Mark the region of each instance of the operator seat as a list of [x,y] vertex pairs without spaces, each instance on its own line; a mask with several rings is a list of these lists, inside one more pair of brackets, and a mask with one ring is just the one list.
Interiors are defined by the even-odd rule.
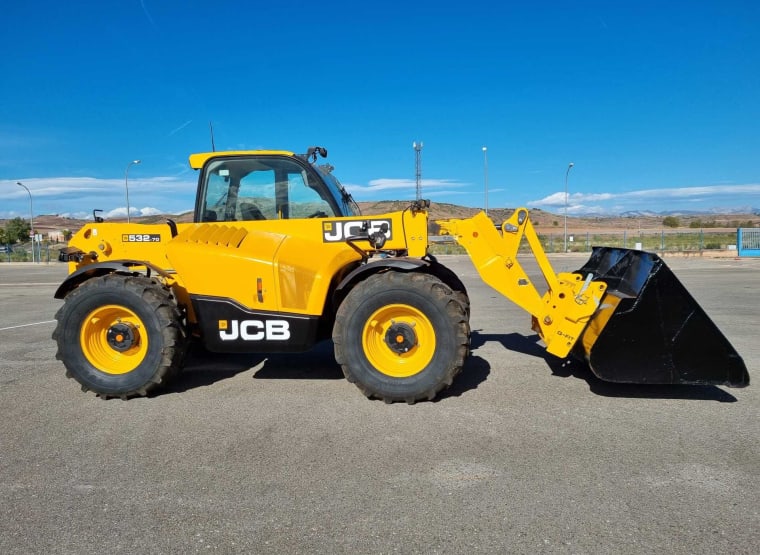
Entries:
[[266,219],[261,211],[255,204],[251,203],[241,203],[240,208],[241,214],[244,221],[257,220],[262,220]]

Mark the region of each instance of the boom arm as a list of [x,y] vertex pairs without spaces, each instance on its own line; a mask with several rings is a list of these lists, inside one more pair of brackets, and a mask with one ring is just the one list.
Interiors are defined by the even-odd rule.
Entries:
[[[599,305],[606,291],[606,284],[574,273],[555,274],[530,220],[527,208],[518,208],[507,221],[503,222],[500,232],[483,211],[469,219],[453,219],[436,221],[441,227],[441,233],[450,235],[466,249],[481,277],[486,283],[532,315],[534,329],[545,343],[548,352],[562,358],[568,355]],[[519,262],[517,255],[523,236],[527,241],[549,288],[542,297]]]

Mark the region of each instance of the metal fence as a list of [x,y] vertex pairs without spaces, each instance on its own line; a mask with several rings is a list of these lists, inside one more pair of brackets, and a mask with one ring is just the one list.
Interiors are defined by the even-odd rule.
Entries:
[[[674,231],[668,230],[607,233],[598,233],[591,231],[580,233],[568,234],[567,252],[590,252],[593,246],[603,246],[618,247],[659,252],[673,251],[684,252],[710,250],[725,250],[736,249],[737,235],[735,231],[726,231],[700,230],[690,231]],[[557,234],[539,235],[542,245],[547,252],[564,252],[564,234]]]
[[[567,252],[590,252],[593,246],[603,246],[629,248],[654,252],[700,252],[706,250],[737,250],[737,231],[696,229],[692,231],[674,230],[661,230],[623,231],[611,233],[599,233],[592,231],[568,233]],[[564,232],[557,233],[537,234],[543,248],[547,253],[558,253],[565,252],[565,239]],[[464,252],[450,237],[435,237],[435,251],[441,254],[450,254]],[[529,252],[529,247],[524,239],[519,252]]]
[[737,234],[737,241],[739,256],[756,257],[760,257],[760,229],[754,228],[739,228]]
[[32,244],[31,242],[24,244],[0,245],[0,263],[7,262],[41,262],[45,263],[53,261],[57,261],[58,252],[58,248],[54,249],[52,244],[42,243],[36,243],[34,246],[34,254],[32,251]]
[[[599,233],[592,231],[568,233],[567,252],[590,252],[593,246],[606,246],[628,248],[656,252],[700,252],[706,250],[737,250],[738,256],[760,256],[760,228],[741,228],[736,231],[702,229],[691,231],[656,230],[624,231],[613,233]],[[32,251],[31,242],[25,245],[14,245],[7,249],[0,250],[0,262],[32,262]],[[560,253],[565,251],[565,240],[564,233],[538,234],[542,246],[547,253]],[[463,249],[455,243],[451,237],[432,235],[433,253],[444,254],[464,253]],[[45,243],[35,245],[34,261],[46,263],[57,260],[60,244],[55,245]],[[524,240],[520,252],[529,252],[529,247]]]

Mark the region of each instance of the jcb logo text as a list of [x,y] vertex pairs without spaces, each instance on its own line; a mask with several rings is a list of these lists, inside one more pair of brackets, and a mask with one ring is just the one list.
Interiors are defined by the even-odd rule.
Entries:
[[247,341],[259,341],[263,340],[284,341],[290,339],[290,335],[289,322],[284,320],[252,320],[239,321],[235,320],[228,321],[226,320],[219,320],[219,334],[222,341],[232,341],[240,339]]
[[387,225],[387,231],[384,232],[389,241],[391,238],[392,221],[384,219],[376,219],[372,220],[340,221],[327,221],[323,222],[323,242],[342,242],[353,236],[366,236],[373,233],[380,232],[383,225]]

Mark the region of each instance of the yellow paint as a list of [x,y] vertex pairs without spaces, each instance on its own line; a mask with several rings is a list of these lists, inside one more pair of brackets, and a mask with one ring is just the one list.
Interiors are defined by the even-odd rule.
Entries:
[[[606,290],[606,283],[599,281],[584,282],[583,276],[571,273],[555,274],[538,238],[525,208],[518,208],[502,226],[500,232],[483,211],[469,219],[438,220],[442,233],[451,235],[466,249],[481,277],[485,282],[521,307],[533,316],[533,328],[539,335],[546,345],[547,351],[559,357],[566,357],[579,338],[598,306]],[[548,287],[547,291],[542,297],[519,262],[517,256],[522,239],[527,240]]]
[[[128,373],[135,370],[143,361],[148,350],[149,339],[148,334],[144,332],[144,325],[140,318],[131,309],[118,305],[104,305],[93,310],[83,321],[80,331],[80,343],[84,357],[96,368],[104,373],[118,375]],[[125,351],[121,352],[114,349],[107,341],[107,333],[109,329],[118,324],[128,324],[132,329],[134,340],[133,345]]]
[[259,156],[269,156],[274,155],[291,156],[295,156],[294,152],[279,150],[241,150],[237,151],[220,151],[191,154],[189,158],[190,167],[196,170],[201,169],[206,162],[211,158],[224,157]]
[[[365,258],[378,254],[365,238],[346,243],[344,235],[355,236],[365,220],[390,222],[391,236],[381,248],[416,259],[428,254],[428,211],[405,210],[386,214],[353,217],[193,223],[177,224],[178,235],[172,238],[168,224],[93,223],[81,229],[69,243],[85,253],[83,261],[69,263],[70,273],[90,263],[125,259],[148,263],[161,269],[158,277],[171,287],[181,306],[187,309],[189,322],[197,322],[190,302],[190,294],[230,298],[250,309],[320,316],[324,313],[330,289]],[[484,281],[532,315],[533,326],[551,353],[564,358],[577,343],[606,293],[606,284],[600,281],[584,282],[584,277],[571,273],[554,273],[525,208],[519,208],[498,230],[484,212],[471,218],[439,221],[442,230],[464,246]],[[363,333],[364,346],[380,370],[395,376],[413,375],[427,365],[435,341],[426,318],[410,307],[395,305],[388,311],[379,311],[368,322]],[[420,342],[413,354],[401,356],[389,349],[381,331],[388,328],[391,317],[414,322]],[[211,159],[216,157],[295,156],[293,152],[276,150],[202,152],[190,156],[190,166],[198,170]],[[541,295],[517,259],[520,242],[527,241],[549,289]],[[607,320],[602,316],[585,335],[592,345]],[[96,343],[90,348],[93,359],[102,358],[101,349]],[[381,222],[370,223],[375,231]]]
[[[89,263],[126,259],[150,263],[168,273],[160,278],[171,286],[180,303],[188,309],[190,322],[196,322],[190,302],[189,294],[228,297],[251,309],[289,312],[308,315],[321,315],[334,278],[348,271],[361,262],[361,255],[346,242],[326,242],[323,235],[338,222],[383,220],[391,221],[391,236],[383,249],[406,251],[410,257],[423,257],[427,250],[427,213],[408,211],[369,216],[330,218],[329,222],[319,219],[266,220],[252,221],[177,224],[179,234],[172,239],[169,226],[165,224],[114,223],[108,222],[87,224],[68,243],[86,253],[96,253],[97,259],[87,255],[81,263],[69,262],[70,273]],[[374,252],[367,240],[359,240],[354,243],[361,251]],[[159,237],[160,241],[124,241],[136,235],[144,238]],[[257,278],[262,282],[262,301],[257,300]]]
[[[384,306],[375,311],[367,320],[362,331],[362,345],[364,353],[371,365],[380,372],[391,377],[400,378],[410,377],[423,371],[431,361],[435,352],[436,344],[436,337],[434,329],[431,323],[424,313],[411,306],[403,304],[393,304]],[[406,324],[412,329],[415,335],[415,342],[407,352],[399,353],[391,349],[387,342],[386,338],[389,328],[395,324]],[[400,335],[394,338],[397,343],[403,343],[404,337]]]
[[615,311],[621,299],[617,294],[609,294],[605,296],[604,302],[596,314],[591,320],[582,335],[580,344],[583,350],[584,355],[588,360],[593,346],[604,328]]

